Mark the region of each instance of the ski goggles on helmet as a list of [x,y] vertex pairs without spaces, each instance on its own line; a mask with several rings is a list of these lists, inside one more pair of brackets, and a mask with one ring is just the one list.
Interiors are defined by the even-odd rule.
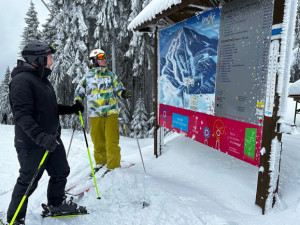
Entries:
[[101,60],[106,59],[106,55],[103,53],[101,53],[96,56],[98,60]]

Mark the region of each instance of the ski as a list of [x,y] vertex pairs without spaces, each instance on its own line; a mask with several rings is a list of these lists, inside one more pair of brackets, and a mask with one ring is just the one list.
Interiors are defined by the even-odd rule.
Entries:
[[[79,185],[74,184],[76,185],[74,185],[69,188],[65,190],[65,194],[71,196],[77,197],[83,195],[83,194],[88,192],[93,188],[96,186],[94,184],[89,186],[84,187],[79,191],[76,193],[72,192],[74,189],[80,187],[80,183]],[[104,178],[106,174],[114,170],[106,170],[101,176],[100,178]],[[130,163],[130,164],[122,168],[129,168],[135,165],[134,163]],[[91,179],[86,179],[89,180]]]
[[56,215],[51,216],[41,215],[43,219],[46,218],[65,218],[76,217],[90,214],[88,213],[82,213],[78,214],[70,214]]
[[[75,185],[72,186],[65,190],[65,194],[67,194],[73,196],[77,196],[81,195],[85,192],[87,192],[92,188],[96,186],[94,184],[93,187],[90,187],[83,191],[75,195],[71,194],[70,191],[71,191],[75,188],[79,186],[75,184]],[[104,164],[103,166],[94,171],[94,175],[95,174],[100,171],[100,169],[104,167]],[[94,177],[90,175],[89,176],[89,177],[84,180],[87,181],[88,181],[92,179]]]
[[88,213],[85,207],[79,206],[77,209],[77,205],[73,203],[72,202],[73,198],[71,196],[71,200],[65,205],[72,206],[74,205],[76,207],[75,212],[72,208],[73,212],[68,211],[66,208],[62,208],[58,209],[54,207],[49,207],[45,204],[43,204],[41,205],[44,210],[41,215],[44,219],[45,218],[47,217],[56,218],[75,217],[80,215],[84,215],[88,214]]
[[70,192],[65,192],[65,194],[76,197],[79,196],[80,196],[89,191],[94,187],[96,186],[94,184],[93,186],[83,190],[81,192],[74,194]]

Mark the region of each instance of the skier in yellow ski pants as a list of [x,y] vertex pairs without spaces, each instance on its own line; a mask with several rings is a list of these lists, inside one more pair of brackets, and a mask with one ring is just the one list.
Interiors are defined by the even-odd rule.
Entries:
[[119,110],[117,104],[117,96],[126,99],[131,97],[131,93],[125,89],[123,85],[115,74],[106,68],[106,56],[104,51],[100,49],[94,49],[90,54],[90,58],[91,66],[89,72],[82,77],[75,91],[74,97],[74,101],[82,101],[87,94],[88,113],[91,120],[91,136],[94,146],[94,156],[96,164],[94,171],[96,172],[106,164],[108,170],[120,167],[121,153],[120,155],[118,117]]
[[90,135],[94,145],[94,154],[96,165],[103,164],[107,164],[107,169],[112,169],[120,166],[121,155],[120,154],[119,140],[118,119],[118,114],[113,114],[115,115],[110,115],[106,117],[91,117],[91,131]]

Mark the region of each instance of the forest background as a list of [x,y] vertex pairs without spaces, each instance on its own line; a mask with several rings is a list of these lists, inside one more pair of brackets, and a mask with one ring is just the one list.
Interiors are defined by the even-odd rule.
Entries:
[[[119,119],[119,129],[121,135],[132,136],[135,132],[139,138],[152,137],[153,133],[154,67],[154,37],[152,33],[141,33],[128,30],[127,26],[151,0],[53,0],[49,0],[48,5],[50,12],[46,23],[42,25],[42,32],[39,28],[39,22],[35,5],[32,1],[24,19],[25,23],[21,42],[19,47],[21,51],[26,44],[32,41],[40,40],[49,43],[54,43],[57,47],[57,52],[54,56],[54,63],[50,80],[56,91],[58,103],[69,105],[73,104],[74,91],[80,78],[88,71],[89,65],[88,56],[91,50],[98,48],[103,49],[107,55],[108,68],[118,76],[126,88],[132,92],[132,98],[126,101],[121,99],[118,101],[120,110]],[[0,120],[6,112],[8,119],[8,124],[14,124],[8,97],[11,68],[8,66],[0,85]],[[297,15],[294,49],[294,61],[292,65],[290,82],[292,83],[300,79],[300,6]],[[77,115],[70,116],[61,116],[61,124],[63,128],[80,128],[80,120]],[[89,128],[89,121],[85,112],[84,115],[85,123]]]
[[[152,137],[153,133],[153,110],[154,46],[154,39],[151,33],[144,34],[127,30],[127,26],[137,15],[151,0],[124,0],[120,1],[114,0],[105,1],[95,0],[49,0],[48,5],[50,10],[48,19],[45,24],[42,24],[42,32],[39,28],[39,22],[35,5],[32,1],[24,19],[25,25],[22,35],[22,40],[20,44],[20,52],[27,43],[38,40],[56,44],[57,49],[57,53],[53,55],[54,63],[50,80],[53,85],[57,95],[58,103],[68,105],[73,104],[74,92],[79,80],[84,74],[88,72],[89,64],[88,58],[90,51],[96,48],[101,48],[106,52],[107,58],[107,67],[119,77],[125,87],[132,92],[132,98],[126,101],[119,99],[118,103],[120,109],[119,120],[120,134],[129,136],[134,130],[139,138],[148,137]],[[0,115],[1,121],[5,112],[8,116],[8,124],[13,124],[13,120],[8,97],[11,68],[7,67],[5,74],[0,87]],[[78,116],[61,116],[61,124],[63,128],[80,128],[80,122]],[[84,112],[86,123],[88,127],[87,114]],[[21,54],[17,58],[22,59]]]

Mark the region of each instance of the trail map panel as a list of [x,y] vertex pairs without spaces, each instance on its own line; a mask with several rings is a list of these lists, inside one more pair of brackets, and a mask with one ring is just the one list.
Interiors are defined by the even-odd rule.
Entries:
[[160,103],[186,109],[210,114],[214,114],[215,89],[217,58],[218,43],[220,14],[220,10],[216,8],[183,21],[160,31],[159,37],[160,45],[160,57],[159,96]]
[[235,1],[224,5],[221,12],[220,33],[219,39],[218,54],[217,74],[215,102],[215,115],[244,122],[262,126],[265,105],[268,62],[268,58],[271,35],[273,12],[273,0],[250,0],[248,1]]

